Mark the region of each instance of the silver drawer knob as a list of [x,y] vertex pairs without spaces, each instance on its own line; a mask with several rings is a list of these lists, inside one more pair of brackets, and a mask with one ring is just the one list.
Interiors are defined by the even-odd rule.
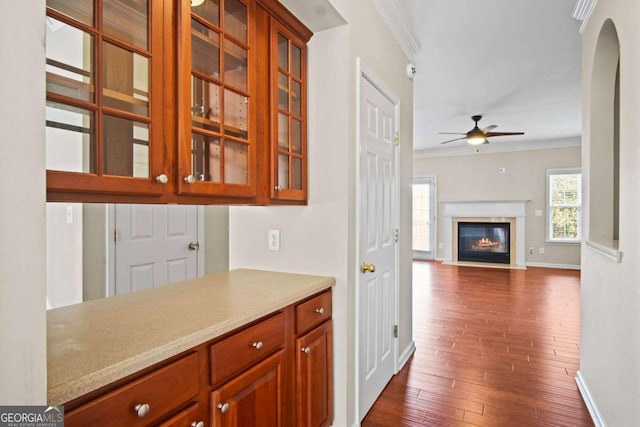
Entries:
[[228,403],[224,403],[224,404],[221,403],[217,405],[217,407],[223,415],[224,414],[229,411],[229,405]]
[[309,354],[310,350],[310,348],[309,347],[305,347],[301,349],[301,352],[305,354]]
[[168,178],[167,175],[163,174],[160,175],[156,177],[156,179],[157,182],[162,184],[166,184],[168,182]]
[[146,403],[142,404],[137,404],[134,409],[135,409],[137,416],[141,418],[144,417],[149,414],[150,410],[150,405]]
[[192,422],[190,425],[190,427],[204,427],[204,423],[203,421],[199,421],[197,422]]
[[196,182],[196,178],[192,175],[189,175],[184,178],[185,183],[192,184]]
[[315,312],[321,315],[324,314],[324,310],[322,307],[317,309],[316,308]]
[[256,350],[260,350],[263,346],[263,342],[261,341],[256,341],[258,342],[254,342],[252,345]]

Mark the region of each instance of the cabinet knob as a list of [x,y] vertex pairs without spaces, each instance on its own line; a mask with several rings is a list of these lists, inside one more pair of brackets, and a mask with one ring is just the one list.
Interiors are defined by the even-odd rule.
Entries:
[[301,352],[305,354],[309,354],[310,350],[310,349],[308,346],[303,348],[302,347]]
[[195,422],[195,421],[190,424],[190,427],[204,427],[204,422],[202,421]]
[[229,411],[229,405],[228,403],[224,403],[224,404],[221,403],[217,405],[217,407],[223,415],[224,414]]
[[315,312],[321,315],[324,314],[324,310],[322,307],[317,309],[316,308]]
[[196,182],[196,178],[192,175],[190,174],[184,178],[184,181],[189,184],[192,184]]
[[146,403],[142,404],[137,404],[134,408],[138,417],[142,418],[149,414],[150,410],[150,405]]
[[258,342],[254,342],[252,345],[256,350],[260,350],[263,346],[263,342],[261,341],[256,341]]
[[277,186],[274,186],[274,190],[277,191],[279,191],[283,188],[279,185],[275,185]]
[[165,184],[168,182],[168,178],[167,175],[163,174],[156,176],[156,180],[158,183]]

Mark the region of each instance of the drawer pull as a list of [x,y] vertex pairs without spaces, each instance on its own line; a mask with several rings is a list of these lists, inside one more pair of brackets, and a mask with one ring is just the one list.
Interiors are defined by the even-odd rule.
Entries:
[[224,403],[224,404],[221,403],[217,405],[217,407],[223,415],[224,414],[229,411],[229,405],[228,403]]
[[135,406],[135,410],[138,417],[142,418],[149,414],[150,410],[150,405],[146,403],[144,404],[138,404]]
[[315,312],[321,315],[324,314],[324,310],[322,307],[317,309],[316,308]]
[[263,346],[263,342],[261,341],[256,341],[258,342],[254,342],[252,345],[256,350],[260,350]]
[[303,348],[302,347],[301,352],[305,354],[309,354],[310,350],[310,349],[308,346]]
[[190,424],[190,427],[204,427],[204,422],[202,421],[195,422],[195,421]]

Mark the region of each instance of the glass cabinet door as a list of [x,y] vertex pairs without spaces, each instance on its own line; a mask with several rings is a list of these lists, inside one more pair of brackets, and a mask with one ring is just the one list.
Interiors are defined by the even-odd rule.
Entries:
[[272,141],[273,168],[274,172],[272,178],[273,183],[271,197],[275,199],[286,200],[306,200],[307,183],[306,140],[306,44],[272,18],[271,48],[272,52],[271,58],[272,66],[272,126],[277,130],[274,134],[278,141]]
[[152,194],[162,192],[162,186],[154,179],[163,172],[162,167],[160,133],[162,90],[161,82],[162,62],[162,37],[150,38],[151,33],[161,28],[158,11],[162,10],[162,2],[158,0],[99,0],[93,1],[47,0],[46,39],[46,79],[47,95],[46,118],[46,148],[47,184],[49,190]]
[[253,113],[249,68],[251,31],[249,24],[253,14],[253,4],[242,0],[197,0],[183,3],[181,26],[188,30],[181,33],[187,35],[180,41],[183,51],[180,84],[181,96],[180,105],[185,106],[180,113],[182,118],[180,132],[180,170],[181,178],[179,192],[183,194],[214,195],[224,195],[232,197],[249,197],[255,195],[255,176]]

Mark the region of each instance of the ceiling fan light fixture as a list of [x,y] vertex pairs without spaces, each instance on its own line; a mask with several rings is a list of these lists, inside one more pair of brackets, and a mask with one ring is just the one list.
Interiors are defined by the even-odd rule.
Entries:
[[467,138],[467,142],[472,145],[478,145],[485,144],[487,141],[485,137],[481,135],[472,135]]

